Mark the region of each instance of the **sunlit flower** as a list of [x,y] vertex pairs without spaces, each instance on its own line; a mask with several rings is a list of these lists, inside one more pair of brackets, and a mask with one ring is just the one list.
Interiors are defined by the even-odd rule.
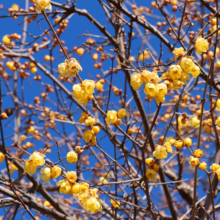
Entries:
[[51,176],[52,178],[56,178],[60,176],[62,171],[60,167],[56,166],[54,166],[51,170]]
[[200,162],[199,169],[202,170],[203,170],[207,169],[207,165],[206,162],[202,162],[201,164]]
[[106,120],[107,124],[109,124],[113,123],[114,124],[117,120],[117,112],[113,110],[109,111],[108,110]]
[[126,117],[126,109],[122,108],[121,110],[120,108],[117,112],[117,116],[121,119],[125,117]]
[[76,163],[78,159],[78,154],[76,152],[72,151],[71,151],[67,153],[67,162],[69,162],[71,164]]
[[159,145],[157,145],[155,151],[153,152],[153,156],[157,158],[158,159],[162,159],[167,158],[167,154],[166,147]]
[[67,194],[70,192],[72,186],[70,182],[67,180],[61,180],[57,182],[57,186],[60,186],[59,191],[60,193]]
[[94,92],[95,86],[95,82],[92,80],[84,80],[82,83],[82,84],[84,87],[84,91],[88,94],[92,95]]
[[193,168],[198,165],[199,165],[199,158],[196,158],[192,156],[190,156],[190,159],[189,164],[191,164],[192,168]]
[[84,138],[82,139],[86,141],[84,142],[88,142],[87,143],[91,141],[95,136],[93,130],[86,130],[84,133],[82,138]]
[[51,179],[52,178],[51,173],[51,169],[49,167],[45,167],[41,169],[40,172],[41,173],[40,177],[43,181],[43,185],[44,184],[48,183]]
[[183,57],[180,61],[180,65],[183,70],[183,71],[187,72],[191,72],[191,71],[193,68],[195,64],[194,64],[193,60],[189,57]]
[[89,115],[85,121],[85,125],[87,126],[91,126],[92,127],[95,123],[96,122],[95,118],[94,118],[90,116]]
[[132,87],[134,90],[138,90],[141,86],[143,84],[143,80],[141,74],[139,73],[134,73],[131,75],[131,79],[130,83]]
[[204,52],[207,52],[209,45],[208,41],[200,36],[196,39],[195,46],[195,48],[198,53],[201,54]]
[[180,79],[182,72],[182,67],[181,69],[180,65],[171,65],[169,68],[168,72],[170,77],[171,77],[172,80]]
[[145,161],[148,166],[153,166],[154,164],[154,159],[152,158],[147,158]]
[[183,47],[179,47],[181,48],[175,48],[173,51],[174,56],[175,54],[175,61],[180,57],[185,55],[187,53],[185,52]]
[[36,0],[36,12],[39,13],[43,10],[49,9],[51,12],[52,8],[52,7],[50,3],[50,0]]
[[39,166],[41,166],[45,164],[45,162],[44,157],[46,156],[38,152],[34,152],[29,158],[26,162],[25,164],[24,173],[30,173],[31,175],[35,173],[36,172],[36,168]]
[[146,176],[149,180],[154,181],[157,174],[157,172],[152,168],[150,167],[146,169]]
[[72,183],[76,183],[75,182],[77,178],[76,172],[74,171],[71,171],[67,172],[65,176],[68,181]]

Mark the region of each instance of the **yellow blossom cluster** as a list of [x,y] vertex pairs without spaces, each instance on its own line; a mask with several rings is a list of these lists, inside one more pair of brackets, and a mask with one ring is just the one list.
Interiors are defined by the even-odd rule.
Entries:
[[43,10],[49,9],[51,12],[52,8],[52,7],[50,3],[50,0],[36,0],[36,11],[37,13],[41,13],[42,9]]
[[162,145],[156,145],[155,150],[153,152],[153,156],[157,159],[163,159],[167,158],[167,153],[172,153],[173,151],[172,152],[172,147],[170,143],[171,142],[166,142]]
[[27,160],[25,164],[24,173],[29,173],[31,175],[35,173],[38,166],[43,166],[45,163],[45,161],[44,158],[46,156],[36,151],[31,155],[30,156],[28,160]]
[[145,161],[148,166],[150,166],[146,169],[146,173],[145,174],[148,179],[152,181],[154,181],[158,171],[159,171],[159,165],[157,164],[155,164],[155,162],[153,158],[147,158]]
[[[144,91],[147,98],[152,99],[154,98],[157,103],[158,104],[165,101],[165,96],[169,90],[178,89],[187,84],[187,82],[190,78],[190,73],[195,79],[200,73],[200,69],[194,62],[192,56],[186,56],[185,57],[186,53],[182,47],[181,48],[177,48],[172,52],[175,56],[175,60],[179,59],[179,63],[170,66],[167,72],[163,73],[161,77],[158,76],[157,72],[153,71],[153,72],[147,71],[149,70],[144,70],[140,73],[136,72],[131,75],[130,84],[134,90],[137,90],[145,83]],[[195,48],[199,53],[206,52],[208,48],[208,42],[200,36],[196,41]]]
[[66,59],[64,62],[64,63],[59,64],[58,67],[58,73],[60,74],[59,77],[66,77],[70,78],[71,76],[75,76],[77,72],[78,73],[81,69],[82,72],[82,68],[79,63],[75,58],[71,58],[70,60]]
[[93,126],[96,122],[95,118],[94,118],[90,116],[85,112],[84,111],[81,115],[80,119],[78,121],[81,123],[85,123],[85,125],[89,127],[90,125],[91,129],[92,130],[86,130],[83,135],[83,140],[85,140],[85,142],[90,143],[93,147],[96,143],[96,136],[94,136],[98,134],[100,130],[99,126]]
[[85,112],[84,111],[81,115],[80,119],[78,120],[81,124],[84,123],[85,123],[85,125],[89,127],[89,126],[92,127],[96,122],[95,118],[94,118],[90,116]]
[[126,118],[126,109],[122,109],[124,108],[120,109],[117,112],[113,110],[111,110],[107,112],[106,123],[109,124],[113,124],[120,125],[121,123],[121,118],[122,120],[125,116]]
[[59,192],[65,194],[70,194],[78,197],[79,200],[81,204],[86,210],[91,212],[94,213],[101,212],[102,210],[101,200],[96,193],[97,193],[97,189],[89,189],[89,184],[84,182],[80,183],[76,183],[75,181],[77,177],[74,171],[71,171],[66,174],[66,179],[62,180],[60,180],[57,184],[57,185],[60,186]]
[[56,166],[55,165],[52,169],[48,167],[45,167],[40,170],[41,176],[40,174],[40,178],[43,180],[43,184],[45,184],[49,182],[52,178],[56,178],[60,176],[62,171],[60,167]]
[[92,80],[85,80],[81,83],[83,84],[77,84],[73,85],[72,90],[73,88],[73,97],[77,99],[79,103],[83,103],[86,106],[89,101],[93,99],[93,95],[95,87],[95,82]]

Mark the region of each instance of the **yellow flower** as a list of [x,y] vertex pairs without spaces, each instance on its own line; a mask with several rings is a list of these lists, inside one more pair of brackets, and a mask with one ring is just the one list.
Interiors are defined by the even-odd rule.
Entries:
[[174,144],[175,148],[176,148],[180,150],[183,146],[183,142],[181,140],[177,140],[177,142],[176,140]]
[[71,193],[77,195],[82,194],[89,190],[89,184],[84,182],[80,183],[75,183],[73,184],[71,189]]
[[75,182],[77,178],[76,172],[72,171],[68,171],[70,172],[67,172],[65,176],[68,181],[72,183],[76,183]]
[[144,91],[147,97],[149,97],[153,98],[158,91],[157,89],[157,85],[153,83],[147,83],[144,88]]
[[193,168],[198,165],[199,165],[199,159],[192,156],[190,156],[190,159],[189,164],[191,164],[192,168]]
[[83,87],[84,85],[84,90],[87,94],[92,95],[94,92],[95,86],[95,82],[92,80],[84,80],[82,83]]
[[204,52],[207,52],[209,45],[208,41],[200,36],[196,39],[195,46],[195,48],[198,53],[201,54]]
[[5,157],[5,156],[1,151],[0,154],[0,163],[3,162],[3,161]]
[[87,126],[91,126],[92,127],[95,123],[96,122],[95,118],[94,118],[90,116],[89,115],[85,121],[85,125]]
[[90,143],[90,145],[95,146],[96,144],[96,136],[94,135],[91,140]]
[[216,126],[217,124],[220,128],[220,117],[218,117],[215,123],[216,123]]
[[101,80],[97,81],[95,84],[95,88],[98,89],[102,89],[104,85],[103,81]]
[[192,69],[190,73],[191,73],[194,78],[197,78],[199,76],[200,72],[200,68],[196,65],[194,65],[194,67]]
[[131,76],[130,85],[131,83],[131,85],[134,90],[138,90],[141,86],[143,84],[143,80],[141,74],[139,73],[133,73]]
[[56,166],[54,166],[51,171],[51,176],[52,178],[56,178],[60,176],[62,171],[60,167]]
[[92,130],[94,133],[94,135],[97,135],[99,133],[100,129],[100,127],[98,126],[94,126],[93,125]]
[[193,68],[195,64],[194,63],[192,59],[188,57],[183,57],[180,61],[180,65],[183,70],[183,71],[187,72],[191,72],[191,71]]
[[100,177],[99,182],[102,183],[108,183],[108,180],[104,177]]
[[120,108],[117,112],[117,116],[121,119],[125,117],[126,117],[126,109],[122,108],[121,110]]
[[170,143],[169,142],[165,142],[164,145],[166,148],[167,153],[173,153],[172,147]]
[[69,162],[71,164],[76,163],[78,159],[78,156],[76,152],[72,151],[71,151],[67,153],[67,162]]
[[41,166],[45,164],[45,162],[44,157],[46,156],[38,152],[34,152],[29,158],[26,162],[25,164],[24,173],[28,173],[32,175],[33,174],[36,172],[36,168],[39,166]]
[[165,97],[162,97],[157,94],[156,94],[154,98],[157,104],[161,103],[165,101]]
[[192,144],[192,139],[190,138],[185,138],[183,144],[185,145],[183,146],[190,147]]
[[207,168],[207,164],[205,162],[201,162],[203,163],[200,163],[199,168],[201,170],[205,170]]
[[36,166],[31,162],[33,161],[28,161],[30,160],[26,161],[24,171],[24,173],[29,173],[31,175],[35,173],[36,171],[37,166]]
[[84,141],[88,143],[89,142],[95,137],[93,130],[86,130],[83,135],[83,137],[82,137]]
[[144,50],[139,56],[139,60],[143,61],[150,58],[149,52],[146,50]]
[[93,213],[102,212],[102,207],[100,198],[99,198],[92,196],[88,198],[85,202],[85,203],[82,204],[84,208],[88,211],[92,212]]
[[155,151],[153,152],[153,156],[157,158],[158,159],[162,159],[167,158],[167,154],[166,147],[159,145],[157,145]]
[[49,9],[51,12],[52,8],[52,7],[50,3],[50,0],[36,0],[36,12],[39,13],[43,10]]
[[8,45],[9,43],[10,45],[11,39],[7,36],[9,35],[5,35],[4,37],[3,35],[2,42]]
[[30,162],[31,160],[32,162],[35,166],[41,166],[45,164],[45,162],[44,157],[46,156],[40,153],[35,151],[29,158]]
[[146,169],[146,176],[149,180],[154,181],[157,174],[157,172],[152,168],[150,167]]
[[181,69],[180,65],[171,65],[169,68],[168,72],[170,77],[171,77],[172,80],[175,80],[180,79],[182,72],[182,67]]
[[71,58],[69,62],[69,60],[65,60],[65,63],[67,63],[68,71],[67,69],[67,74],[70,76],[75,76],[77,72],[78,73],[80,71],[82,71],[82,68],[79,63],[75,58]]
[[203,151],[199,149],[198,149],[193,152],[194,156],[194,157],[199,158],[203,156]]
[[78,120],[81,124],[84,123],[88,116],[89,115],[85,112],[84,111],[81,115],[80,119]]
[[154,72],[151,72],[147,70],[143,70],[141,74],[143,82],[146,83],[153,82],[157,83],[161,81],[161,80],[158,75],[157,72],[153,71]]
[[210,165],[210,168],[215,174],[216,172],[220,167],[220,165],[215,163],[213,163],[211,167]]
[[120,202],[116,200],[111,199],[110,201],[112,206],[115,208],[120,208]]
[[173,51],[174,56],[175,54],[175,61],[180,57],[185,55],[186,53],[183,48],[184,47],[179,47],[181,48],[175,48]]
[[44,184],[48,183],[51,179],[52,178],[51,173],[51,169],[49,167],[45,167],[41,169],[40,172],[41,173],[40,177],[43,181],[43,185]]
[[156,95],[160,97],[164,97],[167,93],[167,86],[163,83],[159,83],[158,85],[157,83],[157,87],[158,93]]
[[78,100],[78,102],[85,105],[86,106],[89,101],[93,99],[93,96],[91,95],[87,95],[84,90],[83,90],[81,94],[81,96]]
[[166,141],[167,142],[169,142],[172,146],[174,144],[176,140],[172,137],[168,137]]
[[73,96],[78,99],[81,98],[81,94],[83,91],[82,86],[79,84],[74,84],[72,88],[73,92]]
[[59,182],[58,180],[57,186],[60,186],[59,192],[64,194],[68,194],[70,191],[72,186],[70,182],[67,180],[60,180]]
[[117,120],[117,112],[113,110],[109,111],[108,110],[106,120],[107,124],[109,124],[113,123],[114,124]]
[[58,73],[60,74],[59,77],[67,77],[67,63],[62,63],[58,65]]
[[35,128],[31,126],[27,128],[26,131],[27,134],[34,134]]
[[83,86],[79,84],[75,84],[75,86],[74,84],[72,88],[73,90],[73,94],[74,98],[78,99],[78,102],[85,105],[86,106],[89,101],[92,100],[93,96],[91,94],[87,94],[84,90],[84,87]]
[[148,166],[153,166],[154,164],[154,159],[152,158],[147,158],[145,161]]
[[194,128],[199,128],[200,124],[200,121],[197,116],[195,116],[191,118],[191,126]]

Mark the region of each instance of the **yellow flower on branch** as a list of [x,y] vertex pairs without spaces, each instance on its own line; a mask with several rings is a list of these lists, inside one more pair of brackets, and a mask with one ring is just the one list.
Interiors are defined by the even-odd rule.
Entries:
[[41,13],[42,9],[43,10],[49,9],[51,12],[52,8],[52,7],[50,3],[50,0],[36,0],[36,11],[37,13]]

